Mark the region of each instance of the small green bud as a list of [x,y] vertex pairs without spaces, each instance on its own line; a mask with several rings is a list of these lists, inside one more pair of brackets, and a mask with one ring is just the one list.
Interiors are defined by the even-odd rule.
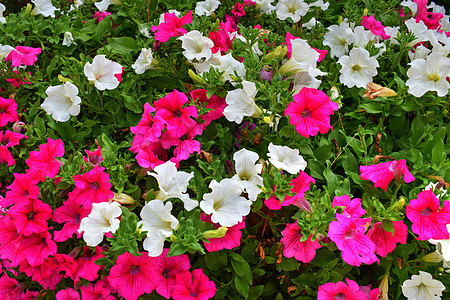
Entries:
[[30,3],[28,3],[25,10],[23,14],[23,18],[25,18],[29,16],[32,9],[32,4]]
[[201,84],[205,84],[205,81],[201,77],[196,74],[195,73],[192,69],[189,69],[188,72],[189,77],[195,82]]
[[392,208],[394,209],[392,210],[398,210],[402,209],[406,202],[406,200],[402,195],[399,200],[400,201],[398,201],[394,204]]
[[208,239],[215,238],[220,238],[224,237],[228,229],[226,226],[223,226],[219,228],[214,230],[209,230],[203,233],[203,236]]
[[174,235],[173,234],[170,236],[170,240],[173,242],[177,242],[178,240],[178,238]]
[[60,73],[60,75],[58,75],[58,80],[63,83],[69,82],[73,83],[73,81],[71,79],[63,77]]

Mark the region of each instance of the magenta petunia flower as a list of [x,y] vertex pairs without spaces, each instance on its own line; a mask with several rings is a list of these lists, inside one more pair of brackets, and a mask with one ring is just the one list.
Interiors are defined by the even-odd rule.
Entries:
[[155,259],[148,256],[148,252],[143,252],[141,256],[134,256],[127,252],[118,257],[115,265],[111,269],[108,278],[111,285],[118,290],[119,296],[123,297],[128,300],[137,300],[139,296],[145,293],[150,293],[157,287],[159,283],[157,279],[158,274],[155,270],[154,265]]
[[93,203],[107,202],[110,199],[114,197],[114,193],[111,190],[111,185],[109,182],[110,177],[105,171],[104,173],[105,168],[96,165],[92,170],[81,175],[74,176],[75,188],[69,195],[77,204],[81,204],[84,208],[91,209]]
[[99,265],[95,264],[95,261],[100,258],[105,257],[101,252],[102,251],[101,247],[97,246],[95,247],[95,251],[91,250],[87,245],[83,250],[83,254],[78,258],[74,262],[71,266],[70,271],[68,270],[66,271],[66,275],[72,278],[76,284],[81,278],[83,278],[89,281],[93,281],[98,278],[98,272],[102,267]]
[[346,278],[347,285],[341,281],[334,283],[330,282],[320,286],[318,291],[317,300],[334,300],[338,299],[353,300],[361,300],[368,299],[364,292],[360,291],[358,284],[354,281]]
[[0,164],[7,163],[8,163],[8,166],[14,165],[15,161],[11,154],[7,148],[12,147],[19,144],[20,140],[23,138],[27,139],[28,137],[22,134],[13,132],[8,130],[4,131],[6,132],[0,132]]
[[66,257],[73,261],[73,259],[64,254],[57,254],[47,257],[42,264],[35,266],[31,266],[26,260],[21,263],[19,269],[20,272],[24,272],[28,277],[32,277],[32,280],[39,283],[45,289],[55,289],[56,285],[61,281],[64,276],[61,272],[63,268],[66,263]]
[[48,138],[46,144],[41,144],[39,147],[39,151],[30,151],[30,157],[24,162],[29,166],[31,170],[37,170],[43,177],[42,181],[44,181],[45,177],[54,178],[59,171],[60,167],[62,163],[55,158],[64,156],[64,148],[62,140],[55,140]]
[[213,281],[209,281],[208,277],[204,274],[202,269],[196,269],[192,271],[192,276],[189,271],[185,271],[177,274],[176,277],[176,285],[172,294],[173,300],[206,300],[213,297],[215,295],[216,289],[215,285]]
[[396,247],[396,243],[406,244],[408,227],[404,224],[403,220],[401,221],[393,221],[394,229],[394,233],[388,232],[384,230],[381,222],[375,223],[371,229],[367,232],[367,236],[372,240],[376,247],[375,249],[376,253],[382,257],[386,257],[388,253],[392,252]]
[[[209,243],[203,242],[208,252],[218,251],[224,249],[232,249],[240,246],[242,234],[241,229],[245,228],[245,216],[242,221],[230,227],[228,227],[227,231],[223,237],[219,238],[214,238],[208,239]],[[201,215],[201,222],[207,222],[213,224],[214,228],[217,229],[221,227],[219,223],[213,223],[211,220],[211,215],[207,215],[203,213]]]
[[195,106],[191,105],[187,107],[182,106],[189,101],[186,95],[175,90],[166,96],[158,100],[154,104],[156,110],[155,117],[158,116],[162,118],[166,124],[168,133],[175,138],[179,138],[184,135],[187,131],[187,123],[191,120],[191,117],[197,118],[197,109]]
[[106,286],[105,288],[105,282],[101,281],[97,281],[94,287],[92,283],[90,283],[86,286],[82,286],[80,287],[81,295],[83,300],[114,300],[117,298],[112,295],[111,294],[110,296],[111,292]]
[[38,199],[28,199],[28,200],[15,204],[7,213],[14,219],[14,223],[17,229],[18,233],[25,235],[29,235],[33,233],[38,233],[47,231],[48,227],[47,220],[51,218],[53,211],[51,207],[47,204]]
[[167,150],[163,148],[161,143],[159,142],[157,143],[147,143],[143,144],[139,150],[137,156],[136,154],[136,159],[139,165],[143,168],[149,168],[153,169],[157,166],[163,164],[167,159]]
[[5,272],[0,279],[0,296],[4,299],[8,300],[11,299],[11,300],[16,299],[21,299],[20,295],[21,291],[21,287],[19,286],[19,282],[16,280],[8,277],[7,273]]
[[142,118],[136,126],[130,128],[130,130],[135,136],[133,140],[133,144],[130,150],[136,153],[139,149],[142,143],[149,141],[153,143],[158,142],[161,135],[161,133],[165,126],[164,120],[158,116],[154,117],[150,114],[156,110],[148,103],[144,103],[144,112]]
[[160,42],[164,42],[169,41],[170,37],[174,37],[181,36],[187,33],[187,30],[182,27],[183,25],[188,24],[192,22],[192,11],[189,11],[186,15],[180,18],[176,17],[175,13],[164,13],[164,22],[156,26],[152,26],[151,30],[155,33],[155,40]]
[[231,12],[232,14],[233,15],[237,17],[241,17],[245,15],[245,11],[244,9],[245,5],[246,4],[237,2],[234,6]]
[[390,39],[390,36],[385,33],[385,28],[381,23],[380,21],[376,21],[374,17],[374,15],[369,16],[371,17],[363,16],[363,20],[361,21],[361,25],[366,29],[370,30],[374,35],[381,36],[381,38],[386,39]]
[[361,199],[357,198],[351,199],[349,195],[345,195],[341,196],[337,196],[333,198],[332,205],[333,207],[338,206],[344,206],[345,208],[342,214],[347,217],[356,218],[363,216],[366,212],[361,206]]
[[167,257],[169,249],[165,248],[160,256],[156,257],[153,263],[153,268],[157,273],[157,277],[156,279],[159,283],[156,288],[156,292],[167,299],[171,297],[175,284],[176,274],[184,271],[188,271],[191,266],[187,255],[182,255]]
[[408,219],[413,223],[411,228],[414,233],[420,235],[416,238],[419,240],[429,240],[427,239],[444,240],[449,239],[449,233],[447,230],[446,225],[450,223],[450,202],[445,200],[443,206],[439,211],[439,200],[431,190],[426,190],[419,193],[416,199],[410,201],[409,205],[406,206],[406,214]]
[[103,161],[103,159],[100,146],[98,146],[97,150],[96,150],[92,152],[88,150],[85,150],[85,151],[89,158],[83,157],[84,161],[89,163],[89,165],[93,167],[97,165],[101,162]]
[[284,246],[283,251],[283,255],[289,258],[294,257],[301,262],[308,263],[313,260],[316,254],[316,249],[322,248],[317,240],[313,241],[311,239],[312,235],[305,241],[300,241],[303,235],[297,223],[297,222],[291,224],[287,223],[285,228],[282,232],[283,238],[281,238],[281,242]]
[[17,108],[17,104],[14,99],[7,99],[0,97],[0,127],[4,127],[9,122],[14,122],[18,120]]
[[12,66],[16,67],[20,67],[22,64],[25,65],[30,66],[34,64],[37,60],[37,55],[41,53],[41,48],[35,48],[24,46],[17,46],[16,48],[9,53],[5,59],[5,62],[12,61]]
[[6,196],[0,203],[4,207],[6,207],[13,204],[20,203],[29,199],[37,199],[39,196],[39,189],[37,185],[39,181],[35,179],[32,173],[20,174],[14,173],[15,180],[12,184],[7,187],[10,190],[6,192]]
[[80,300],[80,296],[78,292],[71,288],[65,288],[67,289],[60,290],[56,295],[56,300]]
[[206,105],[205,107],[212,110],[207,113],[198,117],[205,120],[205,126],[209,125],[212,121],[221,118],[224,110],[227,105],[225,98],[220,97],[213,94],[210,98],[207,98],[207,94],[205,89],[198,89],[191,92],[191,95],[195,102],[199,102],[199,104]]
[[24,236],[22,237],[20,245],[20,253],[17,255],[22,258],[22,260],[26,259],[30,265],[34,266],[41,265],[45,259],[52,255],[56,254],[57,250],[57,246],[55,242],[51,238],[51,234],[48,232],[43,232],[38,234],[34,233],[30,235]]
[[389,161],[384,163],[380,163],[375,165],[365,166],[360,166],[361,179],[365,180],[369,180],[375,183],[375,188],[379,187],[386,191],[389,184],[394,178],[399,182],[403,174],[404,180],[407,183],[414,181],[415,179],[411,174],[407,167],[404,159],[397,161]]
[[78,231],[81,219],[86,217],[91,213],[90,209],[83,206],[73,199],[73,194],[71,194],[68,200],[64,201],[62,206],[56,208],[52,216],[52,220],[58,223],[62,224],[64,223],[62,230],[56,231],[56,229],[53,233],[55,242],[60,242],[64,241],[72,237],[75,232],[78,239],[82,236]]
[[362,219],[350,218],[337,214],[336,215],[337,221],[332,221],[329,225],[328,237],[334,242],[335,242],[338,249],[342,251],[342,257],[345,262],[351,265],[360,267],[361,263],[370,264],[379,261],[374,252],[375,252],[376,246],[369,237],[364,234],[366,229],[365,226],[369,222],[369,219]]
[[303,87],[300,92],[293,97],[294,101],[289,104],[285,111],[285,116],[290,116],[289,121],[291,125],[296,125],[296,129],[299,134],[307,138],[310,136],[315,136],[319,132],[323,134],[327,133],[332,127],[330,124],[330,115],[334,115],[334,111],[338,109],[338,105],[334,102],[322,91],[312,88]]
[[0,216],[0,259],[6,259],[10,261],[12,266],[16,266],[20,264],[24,259],[21,257],[19,257],[19,248],[22,236],[22,235],[18,233],[13,220],[8,216]]

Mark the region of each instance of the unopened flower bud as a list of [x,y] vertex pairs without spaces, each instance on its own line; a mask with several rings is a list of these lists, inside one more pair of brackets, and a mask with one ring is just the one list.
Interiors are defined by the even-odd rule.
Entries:
[[57,77],[60,82],[64,83],[69,82],[73,83],[72,80],[71,80],[68,78],[66,78],[60,74],[57,76]]
[[177,242],[178,240],[178,239],[173,233],[170,237],[170,240],[173,242]]
[[340,15],[338,18],[338,24],[340,25],[343,21],[343,17]]
[[189,77],[195,82],[201,84],[205,84],[205,81],[201,77],[196,74],[195,73],[192,69],[189,69],[188,72]]
[[21,133],[23,131],[26,124],[24,122],[20,121],[16,121],[13,125],[13,132],[16,133]]
[[25,18],[29,16],[32,9],[32,4],[30,3],[28,3],[25,10],[23,14],[23,18]]
[[133,204],[135,201],[132,197],[126,194],[122,193],[114,193],[114,197],[112,200],[117,202],[123,205],[129,204]]
[[266,59],[268,60],[273,59],[279,56],[280,56],[281,52],[283,47],[280,44],[276,49],[272,51],[268,54],[266,55]]
[[390,275],[386,274],[381,281],[379,287],[378,287],[381,293],[381,297],[380,300],[388,300],[388,296],[389,282],[389,276]]
[[443,259],[442,255],[440,254],[436,251],[433,252],[428,254],[422,257],[420,260],[424,262],[433,263],[438,263],[442,261]]
[[367,16],[368,12],[368,10],[366,7],[363,11],[363,16]]
[[208,239],[216,238],[220,238],[224,237],[227,231],[228,231],[228,227],[224,226],[223,226],[219,228],[218,229],[205,231],[203,234],[204,237]]
[[402,209],[406,202],[406,200],[402,195],[399,200],[400,201],[398,201],[394,204],[392,208],[395,210],[399,210]]

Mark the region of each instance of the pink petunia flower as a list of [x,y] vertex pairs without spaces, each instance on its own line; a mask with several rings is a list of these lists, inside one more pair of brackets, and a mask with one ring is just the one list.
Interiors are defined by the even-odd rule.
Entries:
[[375,183],[375,188],[379,187],[386,191],[389,184],[394,178],[399,183],[403,174],[405,183],[413,182],[415,179],[411,174],[407,168],[405,160],[401,160],[397,161],[393,161],[389,161],[384,163],[380,163],[375,165],[365,166],[360,166],[361,179],[365,180],[369,180]]
[[[25,76],[21,77],[23,78],[18,77],[10,78],[5,79],[5,81],[11,83],[14,87],[18,88],[23,84],[29,84],[27,85],[33,84],[27,80]],[[18,72],[17,70],[13,70],[13,73],[17,74]],[[31,72],[29,72],[28,73],[31,77]]]
[[75,189],[70,193],[69,192],[69,197],[74,199],[77,203],[83,206],[84,208],[91,209],[93,203],[107,202],[110,199],[114,197],[114,193],[111,190],[111,184],[109,183],[110,175],[103,171],[106,169],[97,165],[92,169],[92,170],[81,175],[74,176],[75,185]]
[[18,233],[25,235],[29,235],[33,233],[38,233],[47,231],[48,227],[47,220],[51,218],[53,211],[51,207],[47,204],[38,199],[28,199],[28,200],[15,204],[7,213],[14,219],[14,223],[17,229]]
[[38,234],[34,233],[30,235],[24,236],[22,238],[20,246],[20,253],[18,254],[22,259],[22,260],[26,259],[31,266],[41,265],[45,259],[52,255],[56,254],[57,250],[57,246],[55,242],[51,238],[51,234],[48,232],[43,232]]
[[375,252],[376,246],[369,237],[364,234],[366,229],[365,225],[369,222],[368,219],[362,219],[350,218],[337,214],[336,215],[337,221],[332,221],[329,225],[328,237],[335,242],[338,249],[342,251],[342,257],[345,262],[351,265],[359,266],[363,263],[370,264],[379,261],[374,252]]
[[15,161],[11,154],[7,148],[12,147],[19,144],[20,140],[23,138],[29,138],[23,134],[12,132],[6,129],[5,133],[4,133],[0,131],[0,164],[7,163],[8,163],[8,166],[14,165]]
[[20,203],[29,199],[37,199],[39,195],[39,189],[37,185],[39,181],[35,179],[32,173],[22,174],[14,173],[15,180],[12,184],[7,187],[10,190],[6,192],[6,196],[0,203],[0,205],[6,207],[13,204]]
[[165,126],[164,120],[159,116],[153,116],[150,114],[156,110],[148,103],[144,103],[144,112],[142,118],[136,126],[130,128],[130,130],[135,136],[133,140],[133,144],[130,150],[136,153],[139,149],[142,144],[147,141],[155,143],[158,142],[161,135],[161,133]]
[[151,30],[155,33],[155,40],[160,42],[164,42],[169,41],[170,37],[174,37],[181,36],[187,33],[187,30],[182,27],[183,25],[188,24],[192,22],[192,11],[189,11],[186,15],[180,18],[176,17],[175,13],[164,13],[164,22],[156,26],[152,26]]
[[62,206],[56,208],[52,216],[52,220],[58,223],[62,224],[64,223],[62,230],[56,231],[56,229],[53,233],[55,242],[60,242],[64,241],[72,237],[75,232],[77,238],[81,238],[82,235],[78,232],[80,225],[80,220],[86,217],[91,213],[90,209],[83,206],[73,199],[73,195],[72,193],[68,200],[64,201]]
[[385,28],[381,23],[380,21],[376,21],[374,17],[374,15],[369,16],[371,17],[363,16],[363,20],[361,21],[361,25],[366,29],[370,30],[374,35],[379,36],[384,39],[390,39],[390,36],[385,33]]
[[83,300],[101,300],[99,299],[108,300],[114,300],[117,298],[112,295],[111,294],[110,296],[111,292],[106,286],[105,288],[105,282],[101,281],[96,281],[95,285],[94,287],[92,283],[90,283],[86,286],[82,286],[80,287],[81,295]]
[[[223,237],[219,238],[214,238],[208,239],[209,243],[203,242],[208,252],[218,251],[224,249],[232,249],[240,246],[242,234],[241,229],[245,228],[245,216],[242,221],[235,225],[230,227],[228,227],[227,231]],[[213,223],[211,220],[211,215],[207,215],[203,213],[201,215],[201,222],[207,222],[213,224],[214,228],[217,229],[221,227],[219,223]]]
[[316,249],[322,248],[317,240],[313,241],[311,239],[312,235],[305,241],[300,241],[303,235],[297,223],[297,222],[291,224],[287,223],[285,228],[282,232],[283,237],[280,242],[284,245],[283,251],[283,255],[289,258],[294,257],[301,262],[308,263],[313,260],[316,254]]
[[7,277],[9,276],[5,272],[0,279],[0,295],[2,298],[7,300],[20,299],[21,288],[18,281],[14,279]]
[[14,122],[18,120],[17,108],[17,104],[14,99],[7,99],[0,97],[0,127],[4,127],[9,122]]
[[136,156],[136,159],[139,165],[143,168],[149,168],[153,169],[157,166],[163,164],[167,159],[167,150],[163,148],[161,143],[160,142],[156,143],[148,143],[144,144],[140,147]]
[[361,199],[357,198],[351,199],[349,195],[344,195],[342,196],[337,196],[333,198],[332,205],[333,207],[338,206],[344,206],[345,208],[342,214],[347,217],[354,218],[358,218],[364,215],[367,212],[361,206]]
[[288,206],[292,204],[297,206],[306,211],[311,212],[312,209],[311,206],[304,196],[304,193],[310,189],[310,184],[315,182],[314,178],[302,171],[300,171],[298,176],[290,181],[292,182],[288,184],[294,187],[290,190],[295,195],[291,196],[286,195],[284,201],[281,203],[274,195],[265,200],[265,205],[270,209],[274,210],[278,210],[284,206]]
[[319,90],[312,88],[303,87],[300,92],[293,97],[294,101],[289,104],[285,111],[285,116],[290,116],[289,121],[291,125],[296,125],[296,129],[299,134],[307,138],[310,136],[315,136],[319,132],[323,134],[327,133],[332,127],[330,124],[330,115],[334,114],[334,111],[338,109],[338,105],[329,98],[326,94]]
[[167,299],[171,297],[175,284],[176,274],[184,271],[188,271],[191,266],[187,255],[182,255],[167,257],[167,253],[169,252],[169,248],[165,248],[160,256],[156,257],[153,263],[154,265],[154,269],[157,273],[157,277],[156,279],[159,283],[156,288],[156,292]]
[[9,53],[5,59],[5,63],[6,62],[12,61],[12,66],[19,67],[23,64],[24,65],[30,66],[34,64],[37,60],[37,55],[41,53],[41,48],[35,48],[24,46],[17,46],[16,48]]
[[96,23],[98,23],[104,19],[106,17],[112,14],[109,12],[95,12],[94,17],[92,18],[94,18]]
[[376,247],[375,252],[382,257],[386,257],[388,253],[391,253],[396,247],[396,243],[406,244],[407,234],[408,227],[404,224],[403,220],[401,221],[393,221],[394,229],[394,233],[388,232],[384,230],[381,222],[375,223],[371,229],[367,232],[367,236],[373,241]]
[[22,235],[18,233],[13,220],[8,216],[0,216],[0,259],[6,259],[10,261],[12,266],[16,266],[20,264],[24,259],[19,256],[19,247],[22,239]]
[[31,266],[26,260],[21,263],[19,269],[20,272],[24,272],[27,276],[32,278],[33,281],[37,282],[44,287],[44,289],[50,288],[51,289],[55,289],[56,285],[61,281],[64,276],[61,272],[68,258],[74,260],[65,254],[57,254],[47,257],[42,264],[35,266]]
[[224,110],[227,105],[225,98],[220,97],[213,94],[208,100],[207,94],[205,89],[198,89],[191,92],[192,99],[195,101],[206,105],[206,108],[211,109],[211,111],[198,117],[205,120],[205,126],[207,126],[214,120],[221,118]]
[[245,15],[245,11],[244,9],[245,5],[246,4],[237,2],[234,6],[232,11],[231,12],[234,16],[239,17],[241,17]]
[[80,300],[80,296],[78,292],[71,288],[65,288],[67,289],[60,290],[56,295],[56,300]]
[[220,51],[223,56],[228,50],[228,49],[232,49],[232,42],[234,38],[234,35],[231,39],[229,33],[236,31],[232,26],[231,27],[229,20],[225,23],[222,22],[217,30],[218,31],[212,31],[209,35],[209,39],[211,39],[214,43],[214,47],[210,49],[214,53],[216,53]]
[[318,291],[317,300],[333,300],[337,299],[354,300],[363,300],[368,298],[363,292],[359,290],[358,284],[354,281],[346,278],[347,285],[341,281],[334,283],[330,282],[320,286]]
[[168,133],[175,138],[179,138],[187,132],[187,124],[191,118],[191,117],[196,118],[197,116],[197,109],[195,106],[191,105],[187,107],[182,106],[189,101],[187,97],[184,93],[182,93],[175,90],[166,96],[158,100],[153,104],[156,109],[155,117],[158,116],[162,118],[166,124]]
[[86,246],[83,250],[83,254],[79,258],[75,260],[71,267],[69,272],[66,272],[67,276],[71,277],[76,283],[82,278],[83,278],[89,281],[93,281],[99,277],[98,272],[102,267],[99,265],[95,264],[95,260],[106,256],[101,253],[102,250],[100,246],[96,246],[94,251],[90,248]]
[[177,274],[176,277],[176,285],[172,294],[173,300],[206,300],[213,297],[215,295],[216,289],[215,285],[213,281],[209,281],[208,277],[204,274],[202,269],[196,269],[192,271],[192,276],[189,271],[185,271]]
[[137,300],[139,296],[145,293],[151,293],[159,284],[158,280],[156,279],[158,275],[154,269],[154,258],[149,257],[147,252],[143,252],[141,256],[134,256],[127,252],[118,256],[116,263],[111,269],[108,278],[111,285],[118,290],[119,296],[123,297],[128,300]]
[[60,167],[62,163],[55,158],[64,156],[64,148],[62,140],[55,140],[48,138],[46,144],[39,145],[39,151],[30,151],[30,157],[25,161],[32,171],[38,171],[39,174],[42,175],[41,181],[44,181],[46,177],[53,178],[56,176],[59,171]]
[[433,192],[432,190],[426,190],[419,193],[416,199],[410,201],[409,205],[406,206],[406,216],[413,223],[411,228],[414,233],[420,235],[416,238],[419,240],[429,240],[427,239],[444,240],[449,239],[449,233],[445,225],[450,223],[450,202],[445,200],[443,206],[439,211],[439,200]]
[[93,167],[103,161],[103,159],[100,146],[98,146],[97,150],[96,150],[92,152],[88,150],[85,150],[85,151],[89,158],[83,157],[84,161],[89,163],[89,165]]

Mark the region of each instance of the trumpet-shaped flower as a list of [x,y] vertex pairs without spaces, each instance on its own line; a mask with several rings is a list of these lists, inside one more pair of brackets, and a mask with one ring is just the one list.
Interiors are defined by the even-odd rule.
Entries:
[[78,95],[78,89],[75,85],[70,82],[66,82],[61,85],[48,87],[46,91],[47,97],[41,105],[41,107],[57,121],[61,122],[65,122],[69,120],[70,115],[77,116],[80,112],[80,107],[81,99]]
[[360,48],[354,48],[350,51],[349,56],[343,56],[339,58],[338,63],[343,67],[339,70],[341,74],[339,79],[341,83],[348,87],[357,86],[355,87],[365,88],[369,82],[371,82],[373,78],[377,73],[376,69],[379,65],[375,57],[371,57],[368,51],[364,49]]
[[20,67],[23,64],[27,66],[30,66],[34,64],[37,60],[37,55],[41,53],[41,48],[35,48],[24,46],[17,46],[15,49],[9,52],[5,59],[5,62],[11,61],[12,62],[12,66],[16,67]]
[[406,208],[406,214],[408,218],[413,223],[411,228],[414,233],[420,235],[416,238],[419,240],[429,240],[427,239],[442,240],[449,239],[449,233],[445,225],[450,223],[450,201],[445,201],[443,206],[439,211],[439,200],[431,190],[426,190],[419,193],[416,199],[411,200],[410,203]]
[[289,39],[290,35],[287,35],[287,41],[289,46],[290,43],[291,55],[289,59],[279,70],[280,74],[284,75],[289,74],[294,74],[300,72],[307,72],[311,68],[316,69],[316,64],[319,59],[319,53],[308,44],[305,40],[298,38],[291,39],[289,44]]
[[339,299],[358,300],[367,299],[367,297],[363,291],[361,291],[359,285],[354,281],[346,278],[347,285],[341,281],[335,283],[331,282],[324,284],[319,287],[317,298],[319,300],[332,300]]
[[225,100],[227,104],[223,112],[228,121],[233,121],[239,124],[241,123],[244,116],[253,116],[259,109],[254,101],[257,91],[255,83],[247,81],[242,81],[243,89],[236,89],[227,93]]
[[177,39],[182,41],[182,47],[185,51],[182,52],[185,57],[191,62],[202,62],[207,60],[211,58],[212,54],[211,48],[214,47],[214,43],[210,38],[203,36],[198,30],[194,30],[189,32]]
[[213,12],[219,7],[220,3],[220,1],[218,0],[206,0],[204,1],[200,1],[196,3],[195,11],[196,15],[201,16],[205,15],[206,16],[210,16],[212,12]]
[[60,167],[62,163],[55,158],[64,156],[64,148],[62,140],[55,140],[48,138],[46,144],[39,145],[39,151],[30,151],[30,157],[24,162],[29,166],[31,170],[36,171],[45,179],[45,177],[54,178],[59,171]]
[[235,161],[236,174],[230,179],[237,181],[244,187],[244,191],[248,193],[249,200],[255,201],[258,195],[261,191],[261,187],[257,187],[263,185],[263,181],[261,176],[259,175],[262,170],[262,164],[255,164],[259,159],[259,155],[255,152],[250,151],[246,149],[242,149],[234,153],[233,158]]
[[41,14],[45,17],[46,17],[50,16],[54,18],[55,16],[55,10],[57,10],[57,8],[53,5],[51,0],[31,0],[31,1],[35,6],[35,8],[31,11],[31,15],[37,15]]
[[77,45],[77,43],[75,41],[71,32],[66,32],[65,31],[63,40],[62,45],[69,47],[72,45]]
[[445,288],[444,284],[441,282],[432,278],[431,274],[423,271],[419,271],[419,275],[412,275],[411,279],[403,282],[402,286],[402,292],[405,297],[409,300],[436,300],[441,299],[442,293]]
[[164,13],[164,22],[156,26],[152,26],[152,30],[155,34],[155,40],[162,43],[168,41],[172,37],[182,36],[182,35],[187,33],[187,30],[182,27],[183,25],[188,24],[192,22],[192,11],[189,11],[187,14],[180,18],[176,17],[175,13]]
[[389,184],[394,178],[398,183],[403,175],[404,177],[404,181],[407,183],[414,181],[415,179],[411,174],[407,168],[405,160],[401,160],[397,161],[393,160],[395,161],[391,161],[374,165],[366,166],[360,166],[361,179],[365,180],[369,180],[375,183],[375,188],[379,187],[386,191]]
[[151,48],[145,49],[147,48],[143,48],[140,53],[138,58],[134,64],[133,63],[132,68],[135,70],[136,74],[143,74],[146,70],[155,68],[156,62],[153,58],[153,53]]
[[121,5],[122,3],[118,0],[102,0],[94,3],[94,4],[100,12],[105,12],[108,8],[109,6],[114,4],[115,5]]
[[78,203],[74,199],[69,197],[69,199],[63,202],[63,205],[55,209],[51,219],[56,222],[64,225],[62,230],[53,232],[55,241],[60,242],[64,241],[72,237],[75,232],[78,238],[82,237],[78,230],[80,225],[80,221],[89,215],[91,210],[85,207]]
[[33,233],[38,233],[47,231],[48,227],[47,220],[51,218],[53,211],[51,207],[47,204],[38,199],[30,199],[24,202],[15,204],[7,213],[14,219],[14,223],[17,229],[17,232],[25,235],[29,235]]
[[323,44],[329,46],[331,50],[330,53],[331,57],[336,57],[340,58],[346,54],[348,50],[348,45],[353,42],[353,34],[352,30],[347,22],[343,21],[338,25],[332,25],[328,28],[328,32],[324,34],[324,39]]
[[7,187],[10,190],[6,192],[6,196],[0,203],[4,208],[12,204],[20,203],[28,200],[29,199],[37,199],[39,195],[39,189],[37,185],[39,181],[35,179],[34,175],[31,171],[30,173],[24,174],[14,173],[15,179],[13,183]]
[[0,43],[0,59],[3,60],[3,58],[4,58],[13,50],[15,49],[11,46],[7,45],[1,45]]
[[83,237],[88,246],[96,246],[102,242],[104,234],[109,232],[114,233],[119,228],[120,220],[117,218],[122,215],[122,210],[119,203],[115,202],[110,203],[106,202],[99,203],[94,203],[92,206],[92,210],[90,214],[86,217],[82,219],[78,231],[80,233],[84,232]]
[[316,254],[316,249],[322,248],[317,240],[313,241],[311,240],[311,236],[305,241],[300,241],[303,235],[296,221],[295,223],[290,224],[286,224],[286,228],[282,232],[283,237],[280,242],[284,245],[283,252],[283,256],[290,258],[294,257],[301,262],[308,263],[313,260]]
[[450,75],[450,58],[446,57],[439,53],[432,53],[425,59],[415,59],[408,65],[412,66],[408,69],[407,74],[409,79],[405,82],[409,88],[408,92],[416,97],[421,97],[428,91],[436,91],[439,97],[447,95],[450,85],[447,79]]
[[6,9],[5,5],[0,3],[0,23],[5,24],[6,22],[6,20],[4,16],[3,15],[3,14]]
[[215,180],[212,181],[209,186],[212,192],[204,195],[204,200],[200,202],[200,206],[203,211],[208,214],[211,214],[211,222],[218,223],[222,226],[230,227],[239,223],[242,219],[242,218],[250,213],[250,207],[253,201],[248,200],[241,196],[243,189],[242,185],[235,181],[227,178],[220,180],[220,183]]
[[17,108],[17,104],[14,99],[7,99],[0,97],[0,127],[4,127],[9,122],[14,122],[18,120]]
[[223,111],[227,105],[225,100],[226,99],[213,94],[210,98],[207,98],[207,91],[204,89],[198,89],[191,92],[192,99],[198,103],[202,105],[206,104],[206,108],[212,109],[207,113],[198,117],[205,121],[205,127],[209,125],[212,121],[218,119],[223,116]]
[[204,274],[202,269],[196,269],[192,271],[192,274],[188,271],[181,272],[176,275],[176,284],[173,291],[172,296],[174,300],[206,300],[211,298],[215,296],[216,288],[214,282],[209,280],[207,276]]
[[286,171],[292,174],[296,174],[300,171],[302,171],[306,168],[307,164],[301,155],[299,155],[299,149],[292,149],[286,146],[275,145],[271,142],[268,148],[269,152],[268,153],[269,160],[277,169],[281,169]]
[[18,145],[20,141],[23,137],[27,139],[28,137],[22,134],[13,132],[7,130],[3,133],[4,132],[0,131],[0,164],[7,163],[8,163],[8,166],[14,165],[15,161],[11,154],[7,148],[12,147]]
[[138,152],[139,148],[143,143],[150,142],[154,143],[158,142],[161,135],[161,133],[165,126],[164,120],[159,116],[152,116],[152,114],[156,109],[152,107],[149,103],[144,103],[144,112],[141,119],[137,125],[129,129],[135,136],[133,140],[133,144],[130,150],[134,152]]
[[358,218],[364,215],[367,212],[361,206],[361,199],[357,198],[353,199],[351,199],[349,195],[345,195],[341,196],[337,196],[333,198],[332,205],[333,207],[338,206],[343,206],[345,210],[341,213],[345,216],[351,218]]
[[276,8],[276,12],[278,19],[282,20],[286,20],[289,16],[291,18],[293,22],[299,22],[301,17],[305,15],[308,11],[309,7],[307,3],[306,3],[302,0],[280,0],[277,5]]
[[285,110],[285,116],[290,116],[289,123],[296,126],[296,129],[299,134],[307,138],[310,136],[315,136],[319,132],[323,134],[327,133],[332,127],[330,124],[330,115],[334,115],[334,111],[338,109],[338,105],[333,101],[323,92],[316,89],[304,87],[300,92],[293,97],[294,102],[291,102]]
[[369,16],[371,17],[363,16],[363,20],[361,21],[361,25],[365,28],[370,30],[374,35],[380,36],[384,39],[390,39],[390,36],[385,33],[385,28],[381,23],[380,21],[376,21],[374,15]]
[[367,236],[373,241],[376,247],[376,253],[382,257],[386,257],[388,253],[392,252],[396,247],[396,243],[406,244],[407,234],[408,227],[404,224],[403,220],[401,221],[393,221],[394,231],[393,233],[386,231],[383,227],[381,222],[375,223],[371,229],[367,232]]
[[120,74],[123,72],[122,66],[119,64],[108,59],[107,59],[105,55],[96,55],[93,60],[92,64],[87,62],[84,67],[84,74],[88,79],[90,83],[93,83],[98,90],[103,90],[107,89],[110,90],[114,89],[118,86],[120,82],[115,75]]
[[156,199],[148,202],[142,209],[140,214],[142,219],[138,224],[138,226],[142,224],[141,231],[147,231],[147,237],[145,240],[143,245],[145,250],[149,251],[148,255],[153,257],[161,255],[163,251],[164,240],[172,234],[172,230],[176,229],[179,223],[179,222],[175,217],[171,215],[172,205],[171,201],[164,204],[161,200]]
[[171,198],[177,198],[183,201],[185,209],[189,211],[198,206],[198,202],[194,200],[190,199],[189,195],[186,193],[189,182],[194,176],[193,172],[189,173],[181,171],[177,171],[176,164],[168,160],[166,163],[156,166],[154,169],[156,173],[152,172],[148,172],[148,175],[155,177],[157,179],[160,189],[156,196],[156,199],[163,201],[163,202]]

